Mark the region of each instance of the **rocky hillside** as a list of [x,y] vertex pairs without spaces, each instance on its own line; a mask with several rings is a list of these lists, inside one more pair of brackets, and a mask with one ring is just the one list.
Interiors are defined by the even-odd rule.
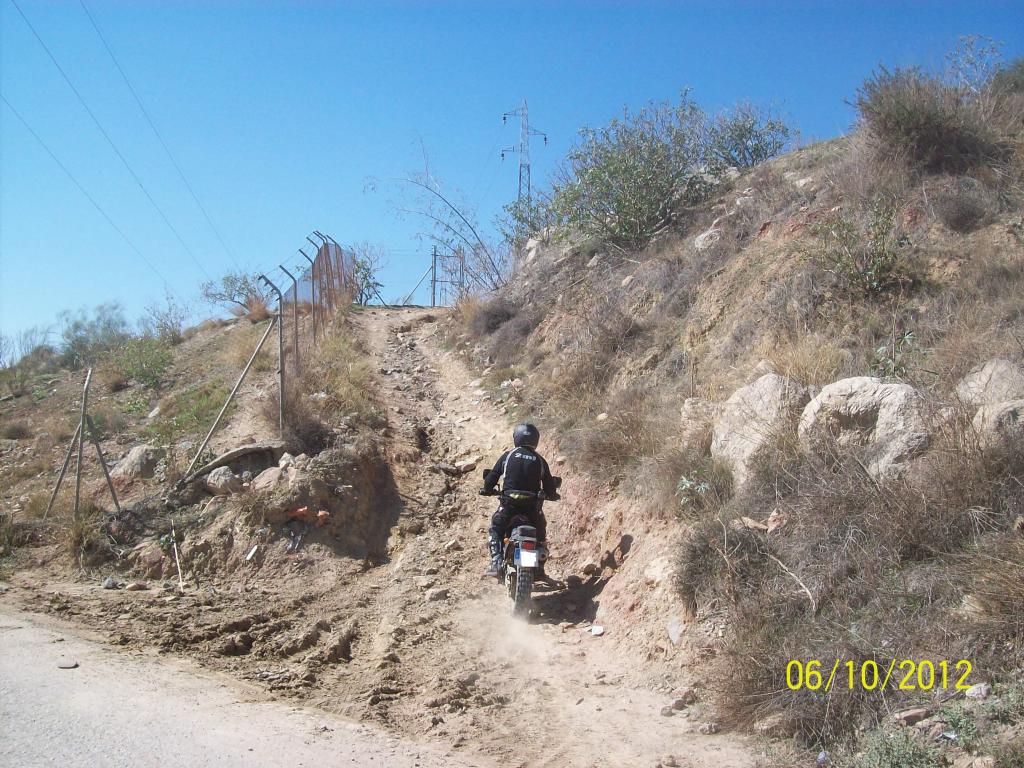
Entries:
[[[814,754],[824,748],[844,764],[875,765],[1020,765],[1024,634],[1024,220],[1020,211],[1020,122],[1007,135],[1007,154],[930,165],[912,155],[887,153],[898,140],[872,121],[872,103],[862,106],[863,124],[849,137],[804,148],[726,176],[706,203],[689,205],[638,249],[566,225],[548,227],[525,242],[520,268],[508,288],[487,300],[462,302],[450,339],[483,374],[485,383],[521,417],[536,420],[583,482],[585,502],[554,523],[575,567],[594,567],[607,581],[601,613],[630,623],[630,643],[682,665],[701,664],[727,723],[783,737],[793,735]],[[818,661],[825,670],[870,662],[884,670],[922,661],[973,664],[962,686],[840,684],[828,690],[786,685],[790,661]],[[1002,104],[1019,121],[1020,100]]]

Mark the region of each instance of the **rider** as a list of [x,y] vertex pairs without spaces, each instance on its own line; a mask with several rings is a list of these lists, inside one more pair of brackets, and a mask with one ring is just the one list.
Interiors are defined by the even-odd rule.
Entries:
[[[491,495],[500,478],[504,475],[504,483],[499,507],[492,517],[489,532],[489,544],[491,563],[486,575],[497,576],[502,564],[503,553],[502,542],[512,517],[518,514],[528,517],[537,529],[538,542],[545,543],[547,522],[542,509],[542,499],[536,495],[543,490],[543,499],[558,500],[557,485],[544,458],[536,451],[540,438],[539,430],[532,423],[521,423],[514,428],[513,437],[515,448],[503,454],[485,476],[480,495]],[[542,566],[538,571],[536,578],[542,580],[547,579]]]

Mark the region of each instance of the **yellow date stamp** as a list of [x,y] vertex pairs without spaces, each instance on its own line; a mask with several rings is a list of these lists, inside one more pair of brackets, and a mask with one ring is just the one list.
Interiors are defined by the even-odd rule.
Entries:
[[904,691],[967,690],[972,684],[968,681],[974,668],[970,661],[963,659],[957,661],[893,659],[888,664],[871,659],[856,661],[836,658],[832,660],[790,660],[785,668],[787,689],[796,691],[803,690],[828,692],[837,686],[867,691],[895,689]]

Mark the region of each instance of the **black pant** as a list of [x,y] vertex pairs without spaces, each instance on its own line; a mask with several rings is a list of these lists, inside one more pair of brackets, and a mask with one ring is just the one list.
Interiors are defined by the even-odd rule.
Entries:
[[489,532],[491,538],[501,541],[508,531],[509,525],[513,517],[520,515],[528,518],[537,530],[537,537],[539,541],[546,541],[546,531],[547,521],[542,509],[542,502],[532,499],[518,501],[513,499],[503,500],[503,501],[492,517]]

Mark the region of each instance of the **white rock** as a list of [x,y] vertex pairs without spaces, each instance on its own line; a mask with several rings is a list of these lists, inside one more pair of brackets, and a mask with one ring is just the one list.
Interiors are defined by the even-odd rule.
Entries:
[[594,636],[602,636],[605,631],[603,626],[597,625],[593,625],[590,629],[590,633]]
[[601,422],[605,422],[608,418],[608,414],[604,412],[600,413],[596,416],[596,421]]
[[972,423],[978,437],[979,443],[983,450],[990,451],[1017,446],[1024,446],[1024,398],[1001,403],[984,405],[976,413]]
[[957,385],[956,392],[959,399],[966,404],[974,406],[990,405],[1015,400],[1024,399],[1024,367],[1006,359],[996,358],[979,365],[964,377]]
[[228,495],[240,491],[242,486],[240,478],[233,473],[229,467],[224,466],[213,470],[206,477],[205,482],[205,486],[208,491],[215,495]]
[[282,455],[278,463],[278,466],[283,469],[287,469],[293,465],[295,461],[295,457],[289,453],[285,451]]
[[622,288],[626,288],[635,280],[635,276],[631,275],[624,277],[620,284]]
[[775,440],[795,426],[801,410],[810,398],[807,390],[797,382],[775,374],[766,374],[750,384],[737,390],[723,405],[721,415],[714,424],[711,448],[712,456],[726,463],[731,469],[735,485],[740,488],[749,480],[752,463],[774,444]]
[[140,478],[153,478],[158,462],[166,455],[166,450],[146,444],[133,447],[111,472],[113,478],[131,479]]
[[687,398],[681,408],[681,426],[680,435],[683,448],[705,454],[710,450],[712,437],[712,425],[721,415],[723,408],[722,404],[695,398]]
[[697,251],[702,252],[708,249],[718,242],[721,238],[722,233],[720,229],[713,227],[712,228],[694,238],[694,246]]
[[966,698],[981,700],[987,699],[991,692],[991,685],[985,681],[971,685],[965,692]]
[[799,426],[799,437],[804,447],[813,450],[821,440],[835,440],[840,447],[864,446],[867,450],[866,468],[874,478],[891,478],[901,473],[907,462],[924,452],[929,444],[930,438],[923,398],[917,390],[907,384],[886,382],[872,377],[853,377],[825,386],[803,411]]

